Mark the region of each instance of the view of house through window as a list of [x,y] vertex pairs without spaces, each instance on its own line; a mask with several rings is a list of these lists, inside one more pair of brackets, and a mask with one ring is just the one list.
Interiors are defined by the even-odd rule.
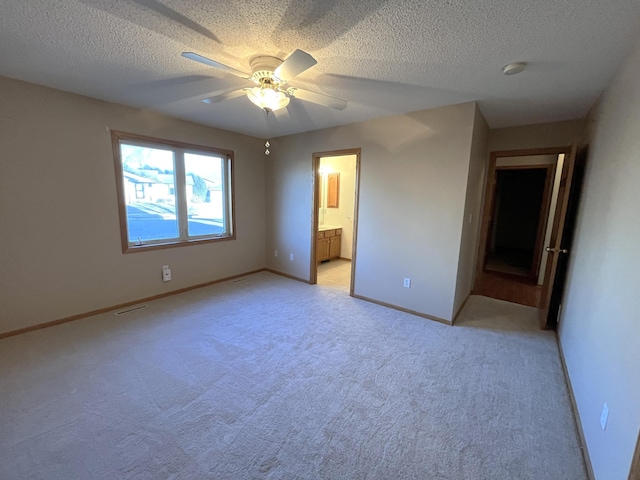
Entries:
[[224,232],[226,204],[225,206],[225,197],[221,188],[223,177],[223,159],[200,154],[185,153],[184,158],[185,172],[188,186],[187,191],[187,199],[189,207],[188,230],[190,236],[207,235],[214,235]]
[[126,251],[138,247],[232,237],[230,177],[231,173],[231,159],[230,155],[179,144],[173,142],[145,140],[138,136],[127,138],[127,134],[114,133],[118,143],[113,146],[118,149],[119,168],[121,175],[118,184],[121,201],[121,213],[127,221],[120,224],[126,226]]

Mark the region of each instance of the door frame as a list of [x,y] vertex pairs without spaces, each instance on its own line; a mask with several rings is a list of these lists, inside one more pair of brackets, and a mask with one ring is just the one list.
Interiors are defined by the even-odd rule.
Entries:
[[317,270],[316,253],[317,233],[319,221],[319,199],[320,175],[319,171],[320,159],[324,157],[333,157],[351,155],[356,156],[355,187],[355,191],[353,219],[353,229],[351,271],[349,295],[354,297],[355,283],[355,271],[357,256],[357,242],[360,187],[360,182],[361,148],[353,148],[330,151],[316,152],[312,153],[312,214],[311,231],[310,284],[317,284]]
[[[498,151],[490,151],[490,159],[485,188],[481,230],[478,244],[474,286],[475,291],[478,287],[478,283],[482,275],[486,258],[486,245],[496,180],[496,159],[502,157],[509,157],[543,155],[565,155],[561,175],[561,181],[558,196],[550,243],[549,248],[554,249],[559,249],[559,242],[562,236],[570,186],[575,161],[576,145],[569,146]],[[545,273],[545,278],[542,286],[543,290],[541,305],[539,311],[540,325],[541,329],[546,329],[546,318],[549,308],[549,299],[557,266],[557,255],[548,255],[547,260],[547,267]]]
[[568,205],[571,193],[577,154],[577,146],[573,145],[568,154],[565,155],[561,177],[553,226],[548,248],[549,254],[547,258],[544,281],[542,287],[541,305],[539,311],[539,323],[541,329],[547,329],[551,298],[554,287],[560,254],[566,254],[570,252],[562,250],[562,244],[564,229],[567,222]]

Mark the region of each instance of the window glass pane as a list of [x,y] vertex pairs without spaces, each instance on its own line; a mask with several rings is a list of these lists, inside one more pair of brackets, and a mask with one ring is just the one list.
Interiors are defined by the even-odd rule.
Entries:
[[174,239],[179,237],[179,228],[176,212],[175,179],[174,156],[173,151],[134,145],[121,144],[121,155],[123,170],[123,180],[127,213],[128,235],[129,242],[136,243],[157,240]]
[[184,157],[189,236],[214,235],[226,233],[224,173],[224,160],[219,157],[201,154],[185,153]]

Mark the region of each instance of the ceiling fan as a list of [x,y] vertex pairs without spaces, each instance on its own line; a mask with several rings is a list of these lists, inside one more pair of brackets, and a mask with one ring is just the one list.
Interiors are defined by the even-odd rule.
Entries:
[[224,91],[203,100],[207,103],[215,103],[232,98],[238,97],[246,94],[250,101],[267,112],[274,111],[287,106],[291,98],[296,98],[338,110],[342,110],[348,105],[345,100],[330,96],[293,87],[285,86],[290,80],[318,63],[310,54],[298,49],[283,61],[273,56],[255,56],[250,60],[251,74],[246,73],[192,52],[183,52],[181,56],[254,82],[256,86],[249,88],[242,88],[230,92]]

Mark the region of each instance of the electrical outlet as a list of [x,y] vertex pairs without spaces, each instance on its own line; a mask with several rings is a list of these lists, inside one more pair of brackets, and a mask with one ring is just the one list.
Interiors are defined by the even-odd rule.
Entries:
[[603,405],[603,406],[600,419],[600,423],[603,430],[607,429],[606,428],[608,418],[609,410],[608,405],[607,407],[606,401]]
[[278,257],[278,250],[274,250],[274,257]]
[[163,282],[167,282],[171,281],[172,277],[171,275],[171,271],[168,265],[163,265],[162,270],[162,276]]
[[404,281],[403,286],[406,288],[410,288],[411,286],[411,279],[409,278],[404,278]]
[[289,255],[290,261],[294,261],[294,254],[292,253],[290,253],[290,257]]

